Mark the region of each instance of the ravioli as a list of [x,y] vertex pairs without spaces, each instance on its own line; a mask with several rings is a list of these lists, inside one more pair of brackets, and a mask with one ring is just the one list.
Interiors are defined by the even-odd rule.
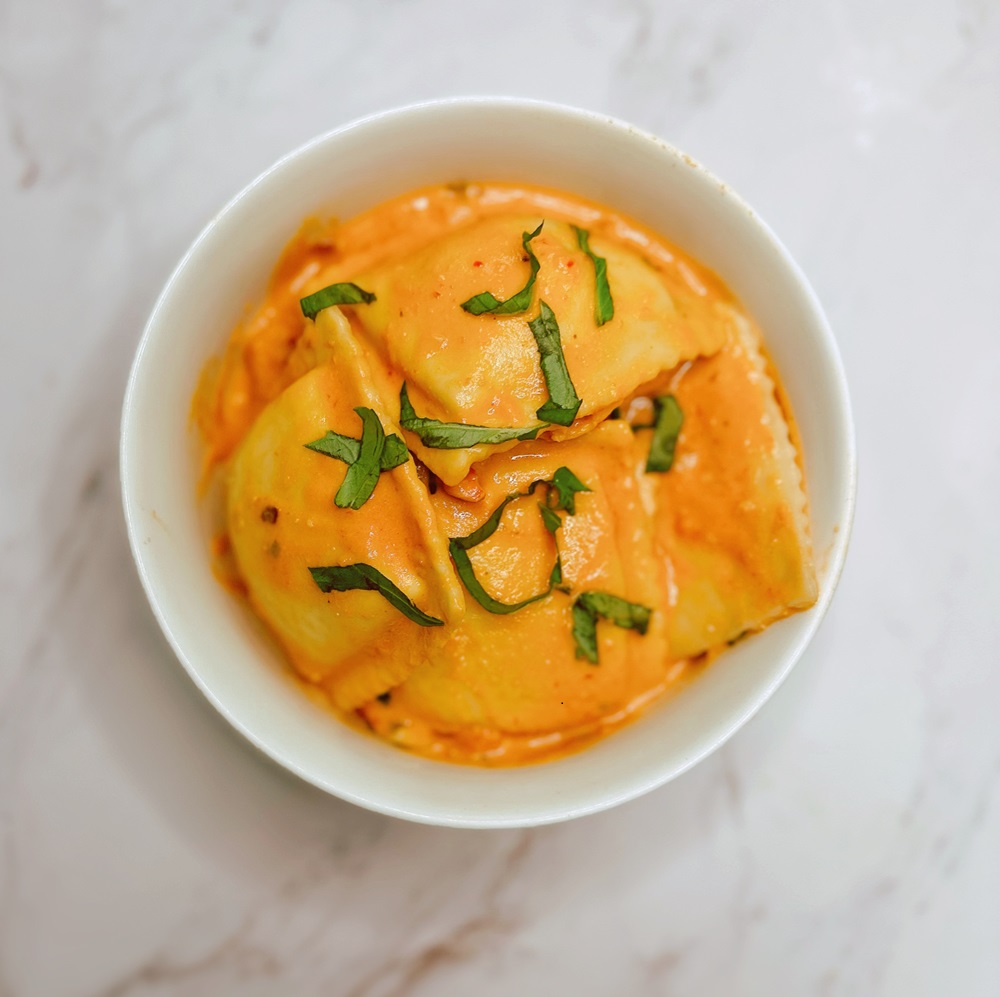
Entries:
[[695,363],[676,380],[674,393],[686,415],[672,472],[651,477],[657,494],[656,543],[671,565],[674,596],[669,625],[671,655],[687,658],[736,639],[815,601],[817,593],[802,478],[794,446],[763,356],[758,333],[741,313],[727,308],[731,326],[726,343],[716,356]]
[[319,315],[316,328],[325,331],[328,344],[342,338],[337,360],[317,366],[297,380],[264,409],[237,450],[228,476],[227,521],[231,544],[253,606],[282,642],[297,670],[310,681],[325,687],[338,707],[350,710],[403,680],[424,659],[429,638],[427,630],[415,625],[374,591],[320,592],[308,568],[366,562],[387,576],[422,610],[449,623],[461,618],[465,605],[458,580],[450,569],[445,541],[412,461],[381,474],[372,496],[359,510],[338,508],[333,500],[347,472],[346,464],[304,447],[329,431],[357,437],[360,423],[354,407],[368,406],[381,416],[386,433],[398,432],[367,374],[363,357],[351,354],[351,339],[342,337],[345,321],[334,308]]
[[[791,422],[755,327],[719,279],[682,253],[615,212],[555,192],[498,183],[428,188],[384,204],[342,225],[309,222],[284,252],[264,302],[234,333],[221,364],[205,374],[195,399],[195,416],[206,441],[206,468],[220,466],[226,483],[225,531],[252,608],[281,642],[295,671],[343,712],[357,712],[380,737],[426,757],[477,764],[511,765],[547,759],[611,732],[659,696],[679,688],[729,642],[813,603],[816,593],[805,491]],[[561,366],[579,405],[560,424],[538,417]],[[501,303],[523,291],[532,272],[532,253],[539,266],[522,308],[509,314],[471,314],[462,304],[487,291]],[[598,316],[597,268],[574,227],[585,231],[591,253],[605,261],[615,314]],[[545,361],[531,326],[546,304],[559,326]],[[512,431],[501,443],[469,445],[468,426]],[[299,300],[322,289],[338,304],[320,308]],[[331,457],[306,445],[338,433]],[[554,483],[562,473],[576,482],[565,494]],[[381,436],[395,436],[392,458],[382,451]],[[402,385],[415,415],[403,410]]]
[[[397,392],[404,380],[417,412],[435,420],[499,427],[529,427],[541,424],[536,412],[548,398],[529,321],[538,315],[538,301],[545,301],[558,319],[566,364],[582,405],[573,428],[543,428],[540,434],[564,439],[589,430],[592,416],[605,415],[639,385],[686,359],[716,351],[725,331],[710,303],[692,291],[679,303],[658,272],[638,254],[594,234],[590,248],[605,259],[614,283],[615,317],[600,327],[595,320],[594,266],[568,223],[548,220],[529,245],[540,263],[532,306],[521,315],[471,315],[458,305],[486,290],[505,300],[522,288],[531,272],[521,236],[539,226],[537,216],[488,217],[445,235],[412,256],[357,275],[353,280],[376,295],[376,302],[353,313],[354,323],[380,370],[385,393]],[[482,446],[450,451],[427,449],[413,433],[407,436],[411,448],[445,483],[458,484],[475,463],[496,449]]]
[[[548,733],[581,726],[623,709],[635,697],[664,681],[667,664],[664,570],[652,553],[653,524],[636,472],[634,435],[623,421],[606,422],[586,436],[560,445],[548,442],[521,443],[511,452],[489,458],[477,470],[485,497],[471,504],[439,492],[432,498],[437,518],[447,534],[462,537],[481,525],[507,495],[525,491],[535,480],[550,479],[559,467],[566,466],[591,489],[575,496],[575,515],[564,512],[554,545],[543,526],[537,508],[541,492],[520,498],[507,511],[495,536],[472,551],[477,575],[494,597],[511,604],[544,589],[558,544],[565,584],[573,594],[558,592],[500,620],[470,599],[464,621],[436,637],[432,655],[393,695],[391,712],[375,710],[384,715],[416,717],[438,733],[481,727],[504,733]],[[601,621],[598,625],[600,664],[595,668],[576,656],[572,632],[573,597],[583,591],[606,591],[655,609],[645,635]]]

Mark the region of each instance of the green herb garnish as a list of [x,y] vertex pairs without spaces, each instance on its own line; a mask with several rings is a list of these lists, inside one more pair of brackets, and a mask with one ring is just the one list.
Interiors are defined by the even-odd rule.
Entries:
[[381,472],[397,467],[409,459],[409,453],[403,441],[395,434],[386,437],[378,415],[371,408],[359,407],[354,410],[362,420],[362,436],[360,440],[330,431],[324,437],[304,445],[310,450],[348,463],[348,470],[334,500],[338,507],[358,510],[371,497]]
[[330,306],[348,304],[370,303],[376,300],[375,294],[364,290],[354,283],[347,282],[332,284],[300,300],[300,304],[303,314],[310,319],[314,319],[318,312]]
[[444,621],[424,613],[389,579],[375,568],[364,562],[341,566],[310,567],[309,570],[317,586],[325,593],[333,591],[366,590],[376,591],[395,608],[412,621],[422,626],[428,627],[444,625]]
[[407,387],[404,381],[400,393],[400,425],[418,436],[424,445],[433,449],[463,449],[482,444],[496,444],[517,440],[533,440],[544,426],[538,426],[527,429],[486,427],[472,424],[448,423],[417,416],[408,398]]
[[550,587],[561,587],[563,582],[563,576],[561,564],[561,557],[558,550],[558,542],[556,538],[556,532],[562,525],[562,520],[555,511],[543,502],[539,502],[538,505],[545,528],[553,538],[557,545],[557,557],[550,576]]
[[684,416],[679,404],[673,394],[654,398],[655,416],[653,426],[653,434],[646,466],[646,472],[668,472],[673,464],[677,440],[683,424]]
[[371,408],[359,407],[354,410],[361,417],[363,428],[358,459],[349,465],[344,479],[335,497],[335,504],[339,507],[357,510],[371,497],[381,472],[381,461],[385,444],[385,434],[378,416]]
[[461,304],[462,309],[474,315],[488,314],[507,315],[525,311],[530,307],[533,288],[540,265],[529,244],[542,231],[544,220],[532,233],[522,233],[522,244],[528,256],[530,265],[530,275],[526,284],[519,292],[504,301],[499,300],[490,292],[483,292],[474,296]]
[[544,526],[551,535],[555,536],[556,531],[562,526],[562,519],[557,515],[555,511],[543,502],[538,503]]
[[[449,539],[449,550],[461,580],[474,599],[487,611],[496,614],[510,614],[548,596],[555,587],[562,584],[563,578],[558,543],[556,549],[556,559],[550,574],[548,586],[543,592],[522,601],[511,604],[501,602],[488,594],[476,577],[468,550],[488,539],[494,534],[508,505],[517,499],[529,496],[541,485],[552,487],[553,481],[538,479],[532,483],[526,491],[508,495],[482,525],[466,537]],[[556,532],[563,522],[550,505],[540,502],[539,507],[545,527],[555,540]],[[558,504],[555,508],[564,508]]]
[[600,617],[623,629],[633,629],[642,635],[646,635],[652,611],[647,607],[628,601],[616,596],[598,592],[583,592],[575,601],[572,608],[573,624],[573,636],[576,646],[576,656],[587,660],[596,665],[599,661],[597,639],[597,621]]
[[603,325],[614,316],[614,305],[607,277],[607,263],[605,258],[598,256],[592,252],[589,246],[589,232],[577,226],[572,226],[576,234],[579,248],[589,256],[595,267],[595,319],[598,326]]
[[[553,508],[566,510],[570,515],[575,515],[575,497],[576,493],[592,491],[568,468],[564,466],[557,469],[551,480],[551,485],[556,494],[556,501]],[[552,497],[552,490],[549,490],[549,497]]]
[[549,399],[537,411],[535,415],[548,422],[568,427],[573,421],[582,403],[576,392],[568,371],[562,349],[559,327],[554,314],[546,302],[540,301],[540,315],[528,323],[539,350],[542,373],[549,393]]
[[556,585],[561,582],[562,577],[560,560],[558,554],[550,576],[549,583],[545,590],[522,601],[510,604],[501,602],[489,595],[478,580],[466,549],[452,539],[449,544],[449,550],[459,576],[470,595],[487,611],[494,614],[509,614],[517,611],[548,596]]
[[[356,462],[360,454],[360,440],[330,431],[325,436],[310,443],[305,444],[306,448],[349,464]],[[386,436],[379,467],[384,471],[394,469],[409,460],[409,452],[404,442],[396,434]]]

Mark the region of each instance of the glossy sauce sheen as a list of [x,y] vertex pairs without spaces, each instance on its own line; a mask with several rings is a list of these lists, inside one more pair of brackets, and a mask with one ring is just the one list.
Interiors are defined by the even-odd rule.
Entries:
[[[814,601],[816,592],[800,468],[757,331],[717,276],[628,218],[562,193],[500,184],[460,184],[422,190],[388,202],[342,225],[309,220],[282,253],[263,303],[234,331],[223,357],[206,368],[195,399],[194,413],[205,442],[205,474],[221,466],[227,489],[226,531],[249,601],[282,643],[298,673],[342,711],[357,711],[377,734],[407,750],[450,761],[500,766],[542,761],[595,741],[684,683],[726,644]],[[470,534],[503,500],[567,465],[591,490],[577,495],[575,516],[562,512],[557,538],[568,593],[559,591],[510,615],[489,614],[465,591],[447,554],[447,538]],[[544,427],[533,441],[451,450],[430,449],[398,425],[401,384],[421,417],[504,428],[539,425],[534,411],[548,398],[529,324],[544,299],[558,318],[566,364],[582,404],[573,425]],[[511,503],[493,537],[469,552],[478,578],[494,598],[511,603],[543,590],[557,550],[537,511],[543,492]],[[358,405],[372,408],[418,459],[382,474],[370,500],[356,511],[333,506],[347,466],[303,447],[329,430],[359,438]],[[578,659],[572,635],[572,602],[581,591],[604,591],[654,609],[646,635],[598,622],[599,665]],[[372,591],[321,593],[307,567],[360,562],[376,566],[443,627],[418,627]],[[673,393],[685,415],[673,468],[667,473],[646,473],[653,396]],[[531,247],[541,264],[530,309],[516,316],[470,315],[459,304],[486,289],[502,300],[521,289],[529,271],[521,237],[546,221]],[[374,303],[326,309],[313,322],[303,319],[299,298],[339,281],[352,281],[377,295]],[[599,327],[594,314],[594,269],[570,225],[588,229],[592,251],[606,258],[616,315]]]

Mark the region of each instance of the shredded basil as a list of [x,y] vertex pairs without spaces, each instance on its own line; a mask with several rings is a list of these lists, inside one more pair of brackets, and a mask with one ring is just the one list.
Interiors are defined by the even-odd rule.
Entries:
[[350,565],[338,566],[310,567],[309,570],[317,586],[325,593],[333,591],[366,590],[377,591],[391,605],[413,622],[425,627],[440,626],[444,625],[444,621],[423,612],[387,577],[372,566],[365,563],[356,563]]
[[[304,446],[309,449],[349,464],[355,463],[360,454],[360,440],[330,431],[325,436]],[[386,436],[384,449],[380,461],[381,471],[391,470],[409,460],[409,452],[404,442],[396,434]]]
[[596,665],[599,661],[596,630],[597,618],[577,600],[572,605],[572,633],[576,648],[576,657],[586,659]]
[[607,277],[607,263],[605,258],[598,256],[592,252],[589,246],[589,232],[577,226],[572,226],[576,234],[580,249],[589,256],[595,267],[595,320],[598,326],[603,325],[614,316],[614,305]]
[[476,578],[474,569],[466,549],[453,539],[449,544],[449,550],[459,576],[470,595],[485,609],[490,613],[502,615],[513,613],[548,596],[562,578],[560,561],[558,554],[546,589],[538,594],[516,603],[504,603],[490,596]]
[[573,421],[582,403],[571,380],[562,349],[559,327],[553,312],[546,302],[540,301],[540,315],[528,323],[539,350],[542,373],[549,393],[549,399],[537,411],[535,415],[548,422],[568,427]]
[[673,464],[678,437],[684,421],[684,416],[679,404],[673,394],[654,398],[655,414],[651,444],[645,471],[662,473],[669,471]]
[[556,531],[561,527],[562,523],[561,519],[552,508],[541,502],[538,502],[539,507],[544,525],[547,530],[551,535],[555,536]]
[[[468,550],[490,538],[498,528],[503,514],[508,505],[517,499],[529,496],[541,485],[552,486],[553,482],[545,479],[538,479],[532,483],[526,491],[508,495],[481,526],[465,537],[449,539],[449,550],[460,578],[470,594],[487,611],[496,614],[507,614],[512,613],[544,598],[563,582],[561,559],[557,542],[556,559],[550,574],[548,586],[543,592],[514,604],[503,603],[489,595],[476,577]],[[552,507],[540,502],[539,507],[545,527],[555,540],[557,531],[563,523]]]
[[376,413],[371,408],[359,407],[354,410],[362,420],[362,436],[360,440],[330,431],[321,438],[303,445],[313,451],[340,460],[348,465],[348,470],[334,500],[338,507],[357,510],[371,497],[381,472],[397,467],[409,460],[409,453],[403,441],[394,434],[387,437]]
[[572,607],[573,625],[573,635],[576,646],[576,656],[587,660],[595,665],[599,663],[597,639],[597,621],[600,617],[623,629],[633,629],[643,636],[647,632],[652,610],[639,604],[630,602],[614,595],[598,592],[584,592],[578,596]]
[[402,439],[393,433],[386,437],[384,449],[380,461],[380,466],[383,471],[391,470],[407,462],[410,457],[408,449]]
[[300,300],[300,304],[303,314],[310,319],[314,319],[318,312],[333,305],[369,303],[376,300],[375,294],[364,290],[354,283],[345,282],[330,285]]
[[561,556],[558,550],[558,542],[556,538],[556,532],[562,525],[562,520],[555,511],[543,502],[539,502],[538,505],[544,526],[553,538],[557,545],[557,557],[550,576],[550,586],[561,588],[563,581],[563,575],[561,563]]
[[568,467],[562,466],[556,470],[551,480],[552,489],[548,492],[551,500],[553,488],[556,494],[556,501],[553,508],[566,510],[570,515],[575,515],[575,497],[577,493],[592,491]]
[[483,292],[474,296],[461,304],[462,309],[474,315],[488,314],[507,315],[525,311],[530,307],[533,287],[540,267],[538,260],[530,247],[530,242],[541,232],[544,221],[532,232],[522,234],[522,245],[529,258],[530,268],[530,275],[526,284],[519,292],[504,301],[499,300],[490,292]]
[[358,459],[350,464],[344,479],[335,497],[335,504],[339,507],[357,510],[371,497],[381,472],[381,462],[385,444],[385,434],[378,416],[371,408],[359,407],[354,410],[361,417],[363,427]]
[[328,430],[324,437],[305,444],[306,448],[318,453],[337,459],[349,465],[357,461],[360,454],[360,440]]
[[424,445],[433,449],[463,449],[482,444],[496,444],[516,440],[533,440],[544,426],[537,426],[526,429],[485,427],[471,424],[449,423],[417,416],[408,398],[407,387],[404,381],[400,393],[400,425],[418,436]]

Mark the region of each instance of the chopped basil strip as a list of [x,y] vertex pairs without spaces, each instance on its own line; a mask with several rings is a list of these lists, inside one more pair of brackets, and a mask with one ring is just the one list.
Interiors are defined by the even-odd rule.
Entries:
[[562,349],[559,327],[554,314],[546,302],[540,301],[540,315],[528,323],[539,350],[542,372],[550,398],[535,412],[538,417],[548,422],[566,426],[572,423],[582,403],[576,392],[568,371]]
[[516,499],[531,493],[535,487],[533,484],[527,493],[515,493],[508,495],[481,526],[465,537],[459,538],[451,538],[451,542],[460,546],[464,551],[478,545],[491,537],[498,527],[504,511],[509,504]]
[[541,232],[544,221],[532,232],[522,234],[522,245],[529,258],[530,268],[530,276],[524,287],[514,295],[504,301],[499,300],[490,292],[483,292],[474,296],[461,304],[462,309],[474,315],[488,314],[507,315],[525,311],[530,307],[533,288],[540,265],[529,244]]
[[550,576],[550,587],[561,586],[563,581],[563,576],[561,564],[561,556],[558,550],[558,542],[556,538],[556,532],[562,525],[562,520],[556,513],[543,502],[538,502],[539,507],[545,528],[553,537],[557,544],[557,557]]
[[502,615],[513,613],[548,596],[562,577],[558,553],[547,588],[536,595],[516,603],[503,603],[488,594],[477,579],[470,559],[466,549],[453,538],[449,543],[449,550],[459,576],[470,595],[485,609],[490,613]]
[[654,398],[655,415],[652,440],[646,466],[646,472],[668,472],[673,464],[677,440],[683,424],[684,416],[679,404],[673,394]]
[[358,458],[349,465],[344,479],[335,497],[335,504],[339,507],[357,510],[370,498],[376,486],[381,470],[381,463],[385,445],[385,434],[378,416],[371,408],[359,407],[354,410],[362,419],[363,429]]
[[623,629],[633,629],[642,635],[646,634],[652,612],[649,608],[606,593],[594,592],[584,592],[577,598],[572,607],[573,625],[573,635],[576,646],[576,656],[587,660],[596,665],[599,661],[597,639],[597,621],[600,617]]
[[[354,463],[360,455],[360,440],[330,431],[325,436],[305,445],[308,449],[342,461],[348,464]],[[383,471],[390,470],[406,462],[409,458],[409,453],[404,442],[396,434],[386,436],[384,448],[379,465]]]
[[376,300],[375,294],[364,290],[354,283],[346,282],[332,284],[300,300],[300,305],[303,313],[307,318],[312,319],[322,310],[333,305],[370,303]]
[[384,449],[380,461],[380,466],[383,471],[393,469],[407,462],[410,457],[409,452],[404,442],[399,436],[393,434],[386,437]]
[[375,568],[365,563],[356,563],[351,565],[318,567],[310,567],[309,570],[317,586],[325,593],[333,591],[366,590],[376,591],[395,608],[413,622],[426,627],[445,625],[444,621],[424,613],[389,579]]
[[[506,507],[516,499],[531,495],[539,485],[551,485],[549,481],[538,479],[524,492],[508,495],[481,526],[465,537],[449,539],[449,550],[460,578],[470,594],[487,611],[496,614],[510,614],[546,597],[563,581],[561,558],[557,545],[556,559],[550,574],[548,586],[543,592],[514,604],[504,603],[489,595],[475,576],[475,572],[467,551],[490,538],[496,532]],[[543,503],[538,503],[545,527],[555,540],[556,531],[561,525],[561,518]]]
[[339,460],[349,465],[357,461],[360,454],[360,440],[337,433],[328,430],[325,436],[304,445],[308,449]]
[[614,305],[607,277],[607,263],[605,258],[598,256],[592,252],[589,246],[589,232],[576,226],[572,226],[576,232],[578,244],[581,250],[588,255],[595,267],[595,319],[598,326],[603,325],[614,316]]
[[538,426],[527,429],[509,428],[493,428],[470,424],[448,423],[417,416],[408,398],[407,387],[404,381],[400,393],[400,425],[418,436],[426,447],[434,449],[463,449],[482,444],[497,444],[515,440],[533,440],[544,426]]
[[562,525],[562,520],[553,510],[543,503],[539,502],[539,507],[544,525],[548,532],[554,536],[556,532]]
[[586,659],[595,665],[599,662],[596,630],[597,618],[577,600],[572,607],[572,633],[576,648],[576,657]]
[[[556,501],[553,508],[566,510],[570,515],[575,515],[575,497],[577,493],[591,491],[568,467],[562,466],[556,470],[551,481],[551,485],[556,494]],[[551,488],[548,496],[552,496]]]

